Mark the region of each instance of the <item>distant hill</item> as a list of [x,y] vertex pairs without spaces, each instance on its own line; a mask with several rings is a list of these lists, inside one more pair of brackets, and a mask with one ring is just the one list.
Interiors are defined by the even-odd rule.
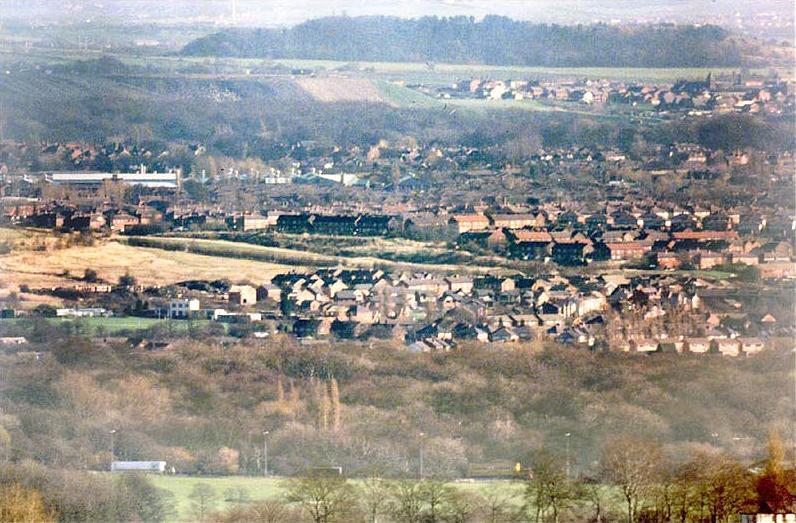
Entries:
[[181,54],[193,56],[216,56],[285,59],[322,59],[344,61],[377,61],[467,63],[528,66],[679,67],[737,66],[744,63],[743,50],[727,31],[715,26],[655,25],[620,27],[602,24],[569,26],[535,24],[496,16],[487,16],[481,22],[468,17],[406,19],[394,17],[328,17],[309,21],[288,29],[238,29],[221,31],[196,40],[184,47]]

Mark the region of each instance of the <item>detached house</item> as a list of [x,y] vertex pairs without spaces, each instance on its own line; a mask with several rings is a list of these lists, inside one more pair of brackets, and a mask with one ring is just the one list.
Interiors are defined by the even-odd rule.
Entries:
[[281,300],[282,292],[281,288],[275,285],[271,284],[266,284],[259,286],[256,290],[256,300],[261,301],[268,299],[278,302]]
[[725,256],[721,253],[712,252],[708,251],[699,251],[695,257],[698,267],[703,270],[712,268],[725,262]]
[[758,338],[743,337],[738,339],[740,346],[742,352],[747,355],[756,354],[764,350],[765,346],[764,342]]
[[636,352],[648,353],[651,352],[657,352],[659,343],[656,339],[642,339],[634,342],[633,345]]
[[139,224],[139,219],[135,216],[131,215],[127,213],[118,213],[111,217],[109,223],[111,231],[116,232],[124,232],[126,228],[131,227]]
[[688,352],[694,353],[698,353],[702,354],[707,353],[710,349],[710,341],[706,338],[685,338],[685,346]]
[[253,305],[257,303],[257,290],[253,287],[249,285],[234,285],[230,287],[229,294],[229,300],[230,304],[243,306],[246,305]]
[[543,216],[542,218],[541,225],[537,219],[537,217],[531,214],[501,214],[492,216],[493,225],[497,228],[516,229],[521,229],[527,227],[535,227],[544,225]]
[[173,319],[184,319],[192,316],[198,313],[200,309],[200,303],[198,299],[192,298],[194,299],[173,299],[169,302],[168,313],[169,317]]
[[723,355],[728,356],[738,356],[740,353],[740,342],[736,339],[714,339],[711,343],[712,348],[717,352]]
[[472,292],[474,284],[473,279],[469,277],[459,277],[453,276],[445,278],[445,282],[447,282],[449,290],[453,292],[461,292],[465,294],[469,294]]
[[449,225],[457,234],[461,234],[472,231],[480,231],[487,230],[490,225],[489,219],[485,216],[480,214],[471,214],[469,215],[454,215],[449,221]]
[[759,264],[760,260],[758,254],[746,253],[732,254],[732,262],[736,264],[742,264],[746,265],[755,266]]
[[666,252],[662,252],[657,254],[657,259],[658,267],[664,269],[676,269],[680,267],[681,263],[680,256],[676,253]]
[[622,261],[633,260],[643,258],[646,253],[650,252],[652,246],[648,243],[634,241],[629,242],[607,243],[606,245],[610,253],[610,259],[616,261]]

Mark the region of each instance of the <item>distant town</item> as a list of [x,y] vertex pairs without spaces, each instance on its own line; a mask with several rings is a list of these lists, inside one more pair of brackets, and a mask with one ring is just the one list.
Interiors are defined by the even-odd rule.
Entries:
[[172,0],[2,0],[0,11],[0,522],[413,523],[796,523],[796,313],[796,48],[793,0],[532,1]]
[[596,112],[608,105],[633,110],[637,118],[676,118],[685,115],[705,115],[734,113],[744,113],[770,115],[793,115],[796,102],[796,94],[793,83],[779,78],[775,71],[769,78],[745,78],[741,72],[715,78],[709,72],[704,80],[684,80],[669,84],[611,81],[602,79],[555,80],[526,80],[479,78],[464,79],[449,87],[428,88],[421,84],[408,86],[420,92],[446,100],[486,99],[490,100],[541,101],[552,103],[551,108],[565,108],[574,104]]
[[[538,146],[518,163],[479,147],[397,146],[384,141],[366,149],[294,144],[292,156],[274,164],[184,172],[181,167],[168,167],[170,153],[121,144],[50,143],[37,146],[3,143],[2,206],[5,225],[146,247],[188,250],[208,240],[255,247],[314,251],[319,258],[303,264],[324,267],[317,270],[297,269],[249,281],[239,281],[233,273],[218,281],[181,281],[155,286],[99,280],[87,273],[71,275],[76,283],[54,287],[28,285],[13,291],[24,298],[3,313],[7,318],[34,315],[62,317],[108,316],[211,321],[233,326],[236,334],[263,338],[284,332],[304,341],[398,339],[414,351],[445,351],[467,342],[530,342],[548,340],[596,351],[717,353],[731,356],[750,355],[765,349],[769,339],[793,335],[792,316],[778,306],[796,279],[793,246],[796,217],[782,196],[793,183],[794,159],[790,152],[765,152],[751,147],[725,150],[684,142],[625,150],[597,147],[546,149]],[[793,86],[777,83],[734,82],[735,94],[716,89],[709,76],[705,82],[680,82],[668,89],[595,83],[551,86],[473,80],[439,96],[544,97],[588,103],[627,103],[694,110],[781,113],[793,110]],[[355,254],[357,243],[379,240],[412,242],[414,251],[395,248],[373,253],[370,262],[346,268],[344,259]],[[8,167],[31,154],[39,164],[57,164],[65,169],[25,173]],[[62,306],[25,306],[24,295],[53,296]],[[261,258],[291,263],[289,253],[254,253]],[[97,165],[127,165],[140,160],[127,171],[95,171]],[[186,150],[195,159],[206,154],[201,144]]]

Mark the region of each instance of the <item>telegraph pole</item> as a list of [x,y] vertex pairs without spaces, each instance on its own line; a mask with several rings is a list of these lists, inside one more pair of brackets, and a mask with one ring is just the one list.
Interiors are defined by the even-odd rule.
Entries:
[[424,476],[424,452],[423,443],[424,431],[419,433],[420,438],[419,459],[419,474],[421,481]]
[[111,454],[110,467],[110,471],[113,472],[113,462],[115,461],[114,436],[115,432],[116,434],[116,429],[112,429],[109,431],[110,437],[110,450]]
[[270,431],[264,430],[262,434],[263,434],[263,476],[268,477],[268,453],[267,438]]

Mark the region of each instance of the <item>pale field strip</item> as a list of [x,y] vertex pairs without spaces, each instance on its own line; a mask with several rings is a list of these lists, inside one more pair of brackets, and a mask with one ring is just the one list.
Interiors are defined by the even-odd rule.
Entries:
[[[227,278],[236,281],[268,282],[276,274],[301,268],[253,260],[215,257],[180,251],[171,251],[131,246],[115,241],[104,241],[92,246],[75,246],[41,252],[28,249],[16,250],[9,254],[0,256],[0,290],[7,292],[16,291],[21,283],[33,287],[73,286],[78,282],[74,279],[81,277],[87,269],[95,270],[102,281],[116,283],[121,275],[130,274],[139,283],[145,285],[164,285],[192,279],[211,280]],[[69,271],[69,276],[64,276],[64,271]]]
[[148,243],[147,247],[157,249],[178,249],[209,254],[211,258],[238,259],[249,257],[264,259],[273,257],[275,261],[284,261],[293,270],[299,270],[293,263],[308,266],[319,265],[350,268],[377,268],[394,271],[425,271],[438,273],[505,274],[516,274],[517,270],[510,270],[499,267],[471,265],[420,263],[387,260],[371,256],[358,256],[350,257],[326,255],[304,251],[221,240],[175,238],[176,237],[130,237],[129,241],[142,241]]

